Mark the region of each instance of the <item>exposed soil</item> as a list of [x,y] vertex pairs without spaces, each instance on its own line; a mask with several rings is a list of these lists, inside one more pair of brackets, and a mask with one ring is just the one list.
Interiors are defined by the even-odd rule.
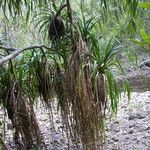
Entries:
[[[150,67],[143,66],[142,68],[137,68],[136,70],[128,69],[125,77],[128,81],[131,87],[133,93],[134,92],[139,92],[150,91]],[[121,85],[122,83],[121,79],[120,78],[119,81]]]
[[131,96],[131,100],[129,105],[126,97],[123,97],[121,102],[120,103],[118,111],[117,116],[113,118],[111,122],[107,119],[106,140],[106,145],[105,149],[108,150],[150,150],[150,91],[149,91],[141,93],[137,92],[133,92]]
[[[137,52],[138,60],[137,64],[133,66],[132,63],[127,63],[127,62],[126,58],[121,58],[122,63],[123,62],[125,70],[125,77],[129,82],[129,83],[132,88],[132,92],[139,92],[150,91],[150,52],[146,52],[141,51]],[[120,84],[122,83],[121,79],[118,78],[118,80]]]

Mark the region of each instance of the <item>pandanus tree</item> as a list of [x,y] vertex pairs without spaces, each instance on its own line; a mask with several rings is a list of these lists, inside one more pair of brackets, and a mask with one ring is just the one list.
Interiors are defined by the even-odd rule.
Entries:
[[[63,0],[59,1],[47,0],[21,0],[12,1],[8,0],[0,0],[0,7],[7,21],[15,21],[19,23],[20,20],[25,20],[28,27],[35,29],[36,34],[40,39],[39,45],[33,45],[23,48],[14,48],[4,45],[0,45],[0,51],[2,55],[0,59],[0,97],[1,103],[7,111],[9,119],[11,119],[15,132],[15,142],[19,149],[41,148],[46,149],[36,118],[33,107],[35,101],[40,97],[46,103],[48,108],[52,109],[51,103],[57,99],[57,105],[58,109],[61,113],[62,121],[65,127],[67,136],[76,146],[80,143],[84,149],[101,149],[105,138],[105,116],[107,108],[113,112],[117,112],[118,101],[121,96],[121,89],[117,80],[118,74],[123,75],[124,71],[118,55],[127,49],[126,47],[120,44],[119,38],[126,35],[127,31],[131,36],[135,33],[137,25],[136,22],[138,10],[137,8],[138,0],[112,1],[100,0],[102,1],[75,1]],[[103,28],[106,32],[106,26],[111,17],[114,19],[113,23],[114,27],[109,26],[107,29],[111,30],[105,36],[103,33]],[[127,81],[123,80],[123,90],[129,95],[130,90]]]

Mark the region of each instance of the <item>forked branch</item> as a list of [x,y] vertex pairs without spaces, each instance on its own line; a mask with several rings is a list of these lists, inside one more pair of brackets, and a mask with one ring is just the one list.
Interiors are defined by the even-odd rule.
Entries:
[[50,50],[50,48],[44,45],[35,46],[25,47],[27,48],[18,49],[10,47],[11,48],[0,45],[0,49],[3,49],[12,52],[10,54],[0,59],[0,66],[10,60],[14,58],[24,51],[32,49],[39,49],[44,48]]

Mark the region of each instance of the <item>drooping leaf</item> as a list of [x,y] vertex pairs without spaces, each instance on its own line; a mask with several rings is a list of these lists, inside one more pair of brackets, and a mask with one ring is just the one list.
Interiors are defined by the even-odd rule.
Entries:
[[138,6],[142,8],[145,8],[150,9],[150,3],[139,3]]
[[142,28],[140,31],[140,34],[145,43],[146,43],[150,44],[150,35],[148,35]]

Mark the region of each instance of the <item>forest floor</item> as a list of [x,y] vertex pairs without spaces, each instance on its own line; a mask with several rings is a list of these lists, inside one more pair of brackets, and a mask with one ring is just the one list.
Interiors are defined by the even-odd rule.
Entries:
[[[129,81],[132,87],[131,99],[129,103],[127,97],[123,96],[119,104],[118,112],[116,116],[114,116],[111,120],[107,119],[106,122],[106,142],[103,150],[150,150],[150,67],[144,66],[142,68],[138,68],[134,69],[128,68],[126,72],[126,77]],[[64,150],[68,149],[68,142],[65,136],[61,134],[63,127],[62,127],[60,114],[57,113],[55,109],[54,116],[53,120],[55,124],[55,130],[50,122],[49,110],[41,109],[43,107],[42,104],[40,108],[37,109],[36,114],[40,128],[42,132],[48,150]],[[13,146],[12,141],[12,136],[13,130],[11,126],[10,122],[7,122],[5,127],[6,129],[6,141],[8,145],[12,148],[10,149],[15,150],[15,146]],[[81,150],[78,148],[71,148],[68,150]],[[0,115],[2,115],[1,111]]]
[[[127,97],[123,96],[121,102],[120,101],[118,112],[116,116],[115,116],[110,120],[106,120],[106,142],[103,150],[150,150],[150,91],[146,91],[141,93],[137,92],[133,92],[131,95],[131,99],[129,104]],[[61,120],[60,116],[56,112],[54,119],[56,129],[54,131],[49,121],[49,114],[48,110],[47,112],[41,110],[41,112],[38,112],[37,115],[44,138],[45,136],[45,141],[48,148],[48,150],[67,150],[68,148],[68,142],[65,137],[65,136],[61,134],[62,128]],[[69,150],[83,150],[80,148],[70,147]]]
[[150,91],[145,91],[147,92],[138,93],[140,92],[133,92],[131,95],[131,99],[129,104],[128,101],[126,97],[123,97],[120,103],[117,115],[111,120],[112,121],[107,120],[106,125],[107,126],[106,133],[106,145],[105,149],[108,150],[150,150]]
[[119,104],[118,112],[116,116],[114,116],[111,120],[106,120],[106,144],[104,150],[150,150],[150,61],[148,64],[149,66],[145,65],[143,65],[143,62],[150,60],[150,53],[146,53],[142,52],[139,55],[140,59],[139,68],[138,65],[135,69],[128,67],[127,67],[126,71],[126,75],[125,77],[129,82],[132,89],[131,97],[130,102],[128,101],[127,97],[123,96]]
[[[142,65],[140,66],[135,69],[128,68],[126,72],[126,78],[129,82],[132,88],[131,99],[129,103],[127,97],[122,97],[121,101],[120,101],[117,115],[110,121],[108,119],[106,122],[107,129],[106,130],[106,145],[104,149],[107,150],[150,150],[150,66]],[[141,62],[143,62],[146,60],[150,60],[149,56],[147,59],[142,57]]]

